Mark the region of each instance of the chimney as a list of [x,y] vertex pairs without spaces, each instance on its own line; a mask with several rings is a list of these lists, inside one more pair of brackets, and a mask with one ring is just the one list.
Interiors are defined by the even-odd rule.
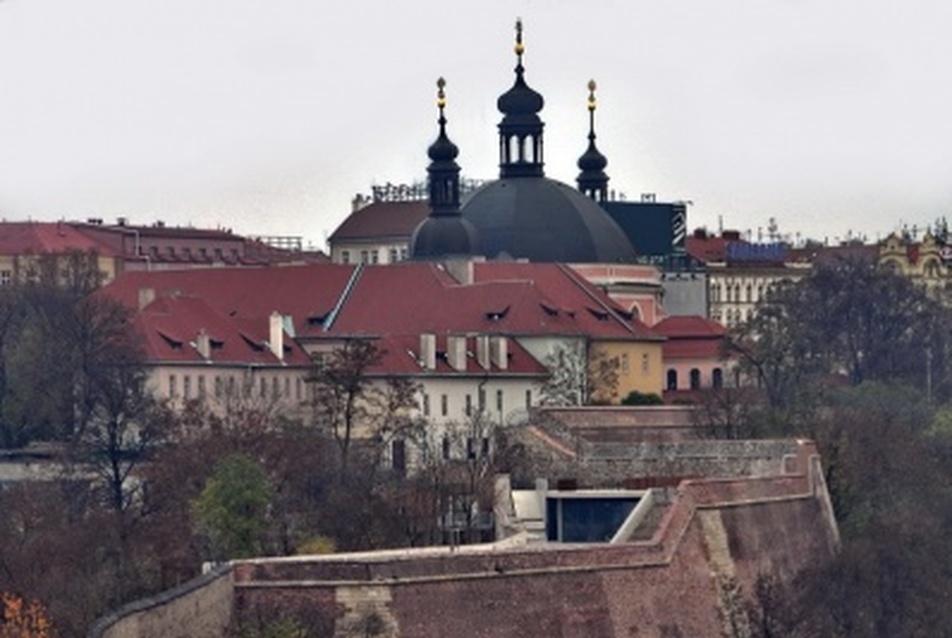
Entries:
[[282,362],[284,359],[284,323],[282,315],[275,311],[270,314],[270,322],[269,344],[272,354]]
[[447,335],[447,359],[450,366],[455,370],[462,373],[466,370],[467,358],[467,338],[463,335]]
[[196,348],[199,354],[206,360],[210,360],[211,351],[210,338],[203,327],[199,332],[196,341]]
[[492,363],[501,370],[508,370],[508,344],[507,337],[499,335],[491,337],[490,350]]
[[156,297],[156,292],[154,288],[140,288],[138,291],[138,310],[142,310],[153,302]]
[[490,337],[487,335],[477,335],[476,340],[476,356],[478,364],[485,370],[489,370],[491,365],[490,350]]
[[426,333],[420,335],[420,359],[422,367],[427,370],[434,370],[436,367],[436,335],[431,333]]

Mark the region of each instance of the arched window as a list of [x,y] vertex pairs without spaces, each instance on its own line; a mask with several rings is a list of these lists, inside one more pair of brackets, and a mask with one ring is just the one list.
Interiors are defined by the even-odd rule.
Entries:
[[667,372],[667,390],[678,390],[678,377],[677,370],[673,369],[669,369]]
[[753,301],[752,296],[752,287],[749,283],[746,287],[745,294],[745,301],[749,303]]
[[700,370],[696,368],[692,368],[690,372],[690,386],[692,390],[700,389],[701,385],[701,377]]
[[712,372],[712,386],[715,388],[723,388],[723,372],[721,368],[714,368]]

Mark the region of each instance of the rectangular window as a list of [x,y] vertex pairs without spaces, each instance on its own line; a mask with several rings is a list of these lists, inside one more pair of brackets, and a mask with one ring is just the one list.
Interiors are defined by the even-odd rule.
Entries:
[[398,252],[396,248],[391,248],[389,251],[389,263],[396,263],[399,259]]
[[204,375],[200,375],[197,379],[197,386],[198,396],[200,399],[204,399],[206,395],[205,379]]
[[649,374],[649,355],[646,353],[642,353],[642,374]]
[[422,408],[424,416],[430,416],[430,403],[428,394],[423,394],[422,398],[423,400],[423,404]]
[[441,416],[447,416],[449,411],[448,400],[448,395],[442,393],[441,398]]
[[406,450],[405,441],[397,439],[392,442],[391,457],[391,461],[392,469],[399,475],[403,476],[406,472]]
[[223,387],[222,380],[220,376],[216,376],[214,379],[214,394],[215,398],[220,399],[222,396],[223,391]]
[[176,375],[169,375],[169,392],[168,396],[171,398],[176,398],[177,394],[177,382]]
[[298,401],[302,400],[302,380],[299,376],[295,383],[295,396]]
[[12,271],[8,270],[2,270],[0,273],[0,286],[8,286],[12,284]]
[[267,383],[265,378],[261,376],[260,381],[260,397],[264,399],[267,395]]
[[472,398],[470,394],[467,394],[465,398],[465,408],[464,412],[467,417],[472,415]]
[[502,414],[504,407],[503,392],[501,389],[496,391],[496,407],[498,412]]
[[400,260],[405,262],[408,258],[409,253],[408,252],[408,248],[403,247],[405,248],[401,248],[400,253]]
[[451,443],[450,438],[445,434],[442,439],[442,456],[444,460],[448,460],[450,458],[451,448]]
[[348,250],[345,250],[341,251],[341,263],[345,264],[349,264],[350,262],[350,251]]
[[379,255],[378,250],[374,249],[375,250],[371,250],[370,257],[370,263],[373,264],[377,264],[379,259]]
[[189,375],[183,375],[183,398],[187,400],[191,398],[191,380]]
[[272,397],[276,399],[280,398],[280,381],[278,377],[274,377],[272,383]]
[[369,252],[366,250],[362,250],[360,253],[360,262],[364,264],[370,263],[369,262]]
[[530,388],[525,391],[525,407],[528,411],[532,406],[532,392]]
[[478,408],[480,412],[485,411],[486,407],[486,392],[484,388],[479,388],[478,395]]
[[621,369],[622,373],[627,375],[630,370],[630,365],[629,356],[626,352],[621,355]]
[[288,398],[292,397],[291,396],[290,385],[290,378],[285,376],[284,381],[284,396]]

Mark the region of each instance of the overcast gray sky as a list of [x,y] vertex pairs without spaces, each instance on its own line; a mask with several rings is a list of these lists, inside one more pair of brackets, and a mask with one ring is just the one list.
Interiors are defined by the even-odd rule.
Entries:
[[300,235],[318,247],[348,213],[352,196],[376,183],[413,181],[425,177],[426,148],[435,136],[434,80],[447,77],[449,133],[459,148],[464,175],[490,179],[497,174],[496,99],[512,83],[514,21],[521,16],[525,26],[527,80],[545,99],[547,175],[573,184],[587,129],[586,82],[595,77],[599,86],[598,135],[614,188],[632,199],[651,191],[661,200],[692,200],[688,225],[756,230],[776,216],[782,231],[832,239],[853,230],[875,239],[904,223],[924,225],[952,210],[952,3],[930,0],[487,0],[466,3],[431,0],[325,2],[318,0],[0,0],[0,217],[43,220],[129,217],[131,222],[230,227],[241,233]]

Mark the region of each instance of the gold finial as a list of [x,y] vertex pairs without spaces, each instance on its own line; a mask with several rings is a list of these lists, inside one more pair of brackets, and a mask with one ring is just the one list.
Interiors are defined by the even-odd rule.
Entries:
[[521,56],[523,53],[525,48],[522,41],[522,32],[523,30],[521,18],[516,20],[516,41],[514,49],[517,55]]
[[588,109],[593,112],[596,108],[596,97],[595,99],[596,82],[592,78],[587,85],[589,90],[588,105]]
[[437,106],[441,109],[445,107],[446,105],[445,93],[444,89],[446,82],[444,78],[440,77],[437,81],[438,92],[437,95]]

